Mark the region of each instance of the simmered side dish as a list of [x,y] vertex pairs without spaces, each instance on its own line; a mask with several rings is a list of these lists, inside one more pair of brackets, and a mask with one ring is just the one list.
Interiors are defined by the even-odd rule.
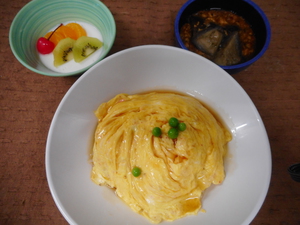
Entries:
[[234,65],[249,60],[254,55],[256,41],[254,33],[250,25],[246,21],[245,19],[232,12],[224,10],[202,10],[188,17],[186,23],[181,27],[180,34],[182,40],[185,46],[190,50],[209,59],[219,65],[224,66]]
[[107,102],[100,105],[95,113],[98,119],[98,123],[95,132],[92,160],[93,165],[91,178],[97,185],[105,185],[115,189],[116,194],[134,211],[144,216],[155,224],[164,220],[171,221],[189,215],[196,215],[201,208],[201,199],[203,191],[213,184],[221,184],[225,177],[223,160],[226,153],[226,145],[231,139],[231,134],[216,118],[213,114],[196,99],[190,96],[174,93],[153,92],[134,95],[120,94]]

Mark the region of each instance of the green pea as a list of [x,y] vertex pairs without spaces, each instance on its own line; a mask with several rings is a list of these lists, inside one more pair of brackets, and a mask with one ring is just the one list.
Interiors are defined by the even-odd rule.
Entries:
[[134,167],[132,170],[132,174],[135,178],[136,177],[140,176],[141,172],[141,169],[138,167]]
[[169,120],[169,125],[172,127],[177,127],[179,123],[178,119],[174,117],[171,117]]
[[186,124],[182,122],[181,124],[180,122],[178,127],[180,131],[184,131],[186,128]]
[[179,133],[179,131],[175,128],[170,128],[170,130],[168,132],[168,137],[172,139],[176,139],[178,137]]
[[162,133],[161,129],[159,127],[155,127],[154,129],[153,127],[152,134],[156,137],[160,137]]

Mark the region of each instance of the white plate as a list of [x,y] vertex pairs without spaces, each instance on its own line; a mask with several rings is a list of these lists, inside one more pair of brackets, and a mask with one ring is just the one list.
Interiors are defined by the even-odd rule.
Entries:
[[225,163],[227,176],[223,184],[218,186],[213,186],[206,191],[203,198],[203,207],[207,212],[177,220],[173,222],[162,222],[164,224],[238,225],[248,225],[256,215],[263,203],[269,187],[271,172],[271,154],[267,135],[261,118],[256,108],[246,93],[233,78],[220,68],[208,60],[191,52],[174,47],[154,45],[146,45],[132,48],[116,53],[101,61],[80,77],[70,89],[62,100],[55,114],[49,131],[46,149],[46,173],[51,192],[57,206],[67,221],[71,224],[93,225],[122,224],[135,225],[150,224],[146,219],[135,213],[127,206],[108,188],[95,185],[90,179],[91,164],[89,162],[89,153],[92,143],[93,135],[97,120],[93,113],[99,105],[120,93],[134,94],[139,92],[158,89],[180,91],[194,96],[210,106],[222,119],[232,132],[233,138],[229,145],[229,156]]

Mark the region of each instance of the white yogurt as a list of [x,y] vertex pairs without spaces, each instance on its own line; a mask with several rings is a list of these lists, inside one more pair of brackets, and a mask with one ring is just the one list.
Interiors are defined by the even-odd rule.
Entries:
[[[96,51],[86,59],[79,63],[77,63],[73,60],[70,61],[58,67],[55,67],[53,63],[54,62],[54,58],[53,53],[47,54],[39,54],[40,59],[45,66],[50,69],[57,72],[63,73],[67,73],[76,71],[86,67],[97,61],[102,53],[102,47]],[[101,34],[99,30],[94,26],[90,24],[83,22],[78,22],[76,21],[76,23],[80,24],[85,30],[87,34],[88,37],[93,37],[97,38],[101,41],[103,42],[103,39]],[[75,21],[68,21],[70,22],[66,22],[63,24],[67,24]],[[53,31],[58,25],[51,30],[49,31]]]

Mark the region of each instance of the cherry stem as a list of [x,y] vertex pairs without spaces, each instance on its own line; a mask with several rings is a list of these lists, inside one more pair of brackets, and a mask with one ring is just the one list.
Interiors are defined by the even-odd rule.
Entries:
[[48,38],[47,40],[51,40],[50,39],[57,29],[63,25],[62,22],[51,34]]

